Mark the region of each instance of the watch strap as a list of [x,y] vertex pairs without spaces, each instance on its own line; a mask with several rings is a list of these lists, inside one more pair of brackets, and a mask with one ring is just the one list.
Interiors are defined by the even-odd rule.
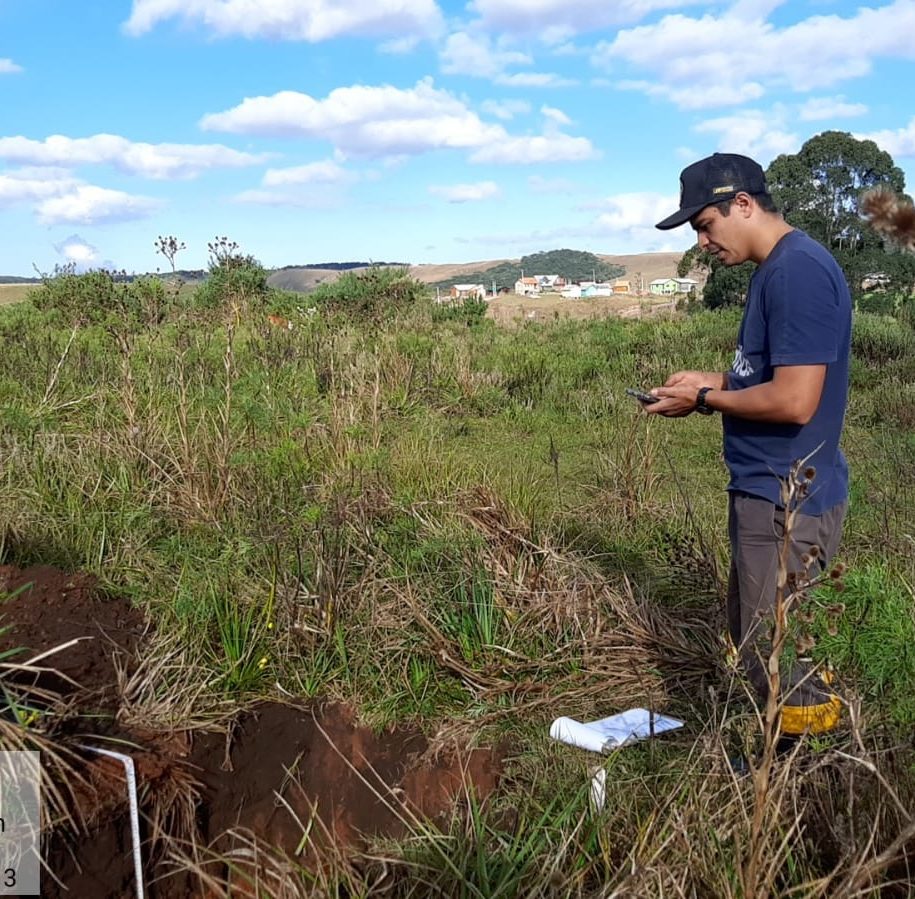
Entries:
[[696,411],[702,414],[708,415],[713,414],[714,410],[706,403],[706,395],[714,388],[706,386],[699,389],[697,394],[696,405]]

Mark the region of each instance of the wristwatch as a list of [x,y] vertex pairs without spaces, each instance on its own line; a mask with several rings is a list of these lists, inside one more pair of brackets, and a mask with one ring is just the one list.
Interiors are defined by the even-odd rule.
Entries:
[[706,395],[714,388],[706,386],[699,389],[696,401],[696,412],[706,415],[710,415],[714,413],[715,410],[708,406],[706,400]]

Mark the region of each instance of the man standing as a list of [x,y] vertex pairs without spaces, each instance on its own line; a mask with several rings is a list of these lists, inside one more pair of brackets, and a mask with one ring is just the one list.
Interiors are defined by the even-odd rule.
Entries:
[[[655,226],[663,231],[689,222],[696,232],[699,246],[729,267],[752,259],[758,266],[751,279],[732,368],[726,373],[679,371],[653,392],[661,401],[645,406],[645,412],[671,417],[719,412],[723,418],[725,460],[730,473],[728,526],[731,550],[727,611],[729,633],[754,688],[764,699],[768,685],[760,642],[768,629],[775,602],[779,554],[785,533],[779,477],[786,478],[793,463],[805,458],[817,473],[794,521],[789,571],[805,571],[801,558],[813,545],[815,564],[825,567],[839,545],[848,496],[848,469],[839,445],[847,402],[852,300],[842,271],[826,248],[784,221],[769,196],[762,167],[746,156],[717,153],[686,168],[681,174],[680,209]],[[826,731],[836,726],[842,705],[826,684],[802,659],[785,688],[781,725],[783,734]]]

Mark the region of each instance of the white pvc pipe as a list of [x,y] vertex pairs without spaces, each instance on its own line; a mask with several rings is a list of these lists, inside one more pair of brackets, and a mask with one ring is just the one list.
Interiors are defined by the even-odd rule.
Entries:
[[133,849],[137,899],[144,899],[144,888],[139,825],[139,815],[136,780],[135,769],[133,759],[127,755],[98,747],[84,746],[85,749],[120,761],[124,767],[127,781]]

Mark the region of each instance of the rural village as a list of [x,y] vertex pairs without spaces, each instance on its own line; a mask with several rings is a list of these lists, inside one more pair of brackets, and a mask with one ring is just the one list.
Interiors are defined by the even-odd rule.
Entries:
[[[641,278],[634,279],[620,278],[610,282],[586,281],[573,282],[558,274],[523,276],[515,281],[513,292],[516,296],[537,297],[547,293],[571,300],[618,295],[641,297],[646,295],[663,297],[690,296],[697,290],[698,281],[688,278],[670,277],[653,279],[647,285],[647,291]],[[496,289],[495,284],[489,289],[484,283],[464,283],[452,285],[447,295],[437,294],[438,302],[459,302],[465,300],[487,300],[510,292],[508,288]]]

